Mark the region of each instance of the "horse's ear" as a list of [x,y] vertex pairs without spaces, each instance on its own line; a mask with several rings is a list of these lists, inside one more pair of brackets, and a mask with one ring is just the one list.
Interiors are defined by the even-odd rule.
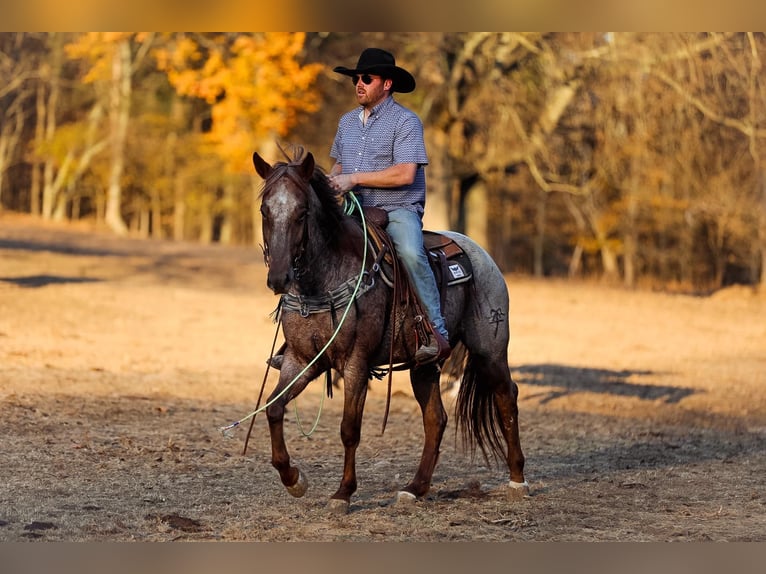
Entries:
[[272,171],[272,166],[265,161],[257,152],[253,152],[253,163],[256,171],[264,180],[268,178]]
[[313,177],[315,164],[315,161],[312,153],[309,151],[301,164],[301,174],[305,181],[309,181]]

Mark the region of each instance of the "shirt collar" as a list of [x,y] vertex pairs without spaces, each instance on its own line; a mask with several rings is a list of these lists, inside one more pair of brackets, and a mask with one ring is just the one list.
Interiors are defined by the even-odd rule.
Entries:
[[[381,102],[371,109],[370,118],[377,116],[393,104],[394,100],[393,96],[389,95]],[[359,110],[359,117],[361,118],[364,111],[364,107],[360,106]]]

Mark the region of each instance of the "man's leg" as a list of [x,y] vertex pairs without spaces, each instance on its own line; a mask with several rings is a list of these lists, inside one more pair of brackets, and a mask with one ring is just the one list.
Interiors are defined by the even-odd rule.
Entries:
[[[417,213],[404,209],[398,209],[389,212],[389,223],[386,229],[393,241],[399,257],[404,266],[433,326],[448,343],[449,337],[445,322],[440,305],[440,295],[433,272],[429,264],[423,243],[422,228],[422,221]],[[432,341],[430,349],[418,350],[424,359],[433,351],[435,357],[439,353],[438,345],[434,346]]]

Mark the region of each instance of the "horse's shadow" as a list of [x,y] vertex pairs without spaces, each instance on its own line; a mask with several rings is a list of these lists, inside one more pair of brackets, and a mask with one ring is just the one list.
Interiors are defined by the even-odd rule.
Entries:
[[86,283],[99,282],[103,280],[97,278],[79,277],[40,274],[20,277],[0,277],[0,282],[10,283],[23,288],[39,288],[54,284],[81,283]]
[[512,369],[516,382],[527,385],[545,387],[555,387],[555,390],[546,390],[526,397],[529,398],[536,397],[544,404],[558,398],[578,392],[591,392],[633,397],[645,400],[662,400],[668,404],[674,404],[696,392],[694,389],[667,385],[657,385],[628,382],[629,377],[644,377],[658,374],[649,370],[614,370],[578,367],[554,364],[520,365]]
[[55,240],[49,241],[33,238],[27,239],[17,238],[0,238],[0,249],[7,250],[38,252],[47,252],[65,255],[76,255],[100,257],[106,257],[123,256],[128,255],[128,253],[113,249],[99,248],[85,245],[81,242],[86,239],[79,239],[75,237],[70,237],[65,234],[58,234]]

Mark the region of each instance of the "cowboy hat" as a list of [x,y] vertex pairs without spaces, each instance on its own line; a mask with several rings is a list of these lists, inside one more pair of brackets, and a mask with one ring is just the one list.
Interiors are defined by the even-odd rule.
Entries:
[[356,67],[351,69],[339,66],[334,68],[334,72],[349,76],[352,76],[365,73],[379,75],[386,78],[390,78],[393,82],[392,91],[403,93],[412,92],[415,88],[416,83],[414,77],[407,71],[400,67],[396,66],[394,57],[390,52],[377,48],[368,48],[363,51],[358,60]]

